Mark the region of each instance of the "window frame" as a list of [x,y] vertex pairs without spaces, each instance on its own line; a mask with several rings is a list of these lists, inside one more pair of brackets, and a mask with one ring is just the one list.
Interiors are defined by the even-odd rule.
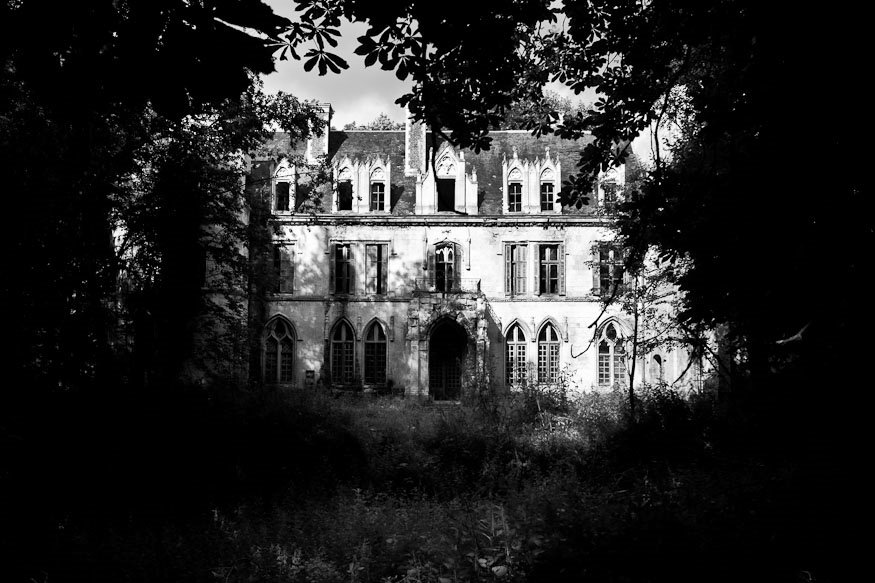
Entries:
[[527,340],[525,332],[519,322],[514,322],[505,335],[505,385],[510,388],[524,386],[527,381],[528,366],[527,365]]
[[[537,371],[539,384],[553,384],[558,383],[561,365],[560,356],[561,337],[554,322],[548,321],[539,329],[537,337]],[[552,331],[552,338],[550,334]]]
[[[364,243],[364,253],[365,269],[364,273],[365,289],[366,294],[383,296],[388,294],[388,269],[389,247],[388,242],[378,241],[368,241]],[[376,262],[372,262],[371,255],[369,251],[372,247],[377,249],[377,258]],[[372,280],[371,269],[373,264],[375,272],[373,279],[375,283],[372,290],[371,284]]]
[[[542,181],[540,184],[540,208],[541,212],[555,212],[555,183],[551,180],[549,181]],[[545,208],[545,194],[549,194],[549,208]],[[549,193],[545,192],[545,187],[549,187]]]
[[[356,255],[355,250],[356,244],[346,241],[330,241],[330,274],[329,291],[330,295],[353,295],[355,292],[355,259]],[[340,250],[344,248],[348,250],[346,258],[342,260]],[[343,277],[339,268],[342,264],[347,267]],[[347,283],[343,288],[339,285],[341,281]]]
[[[267,385],[295,385],[297,334],[293,325],[283,317],[274,317],[267,322],[263,335],[262,348],[262,382]],[[269,364],[272,360],[269,353],[271,339],[276,342],[273,365]],[[277,325],[282,325],[284,329],[282,336],[276,333]],[[286,363],[284,356],[288,356],[288,374],[283,374]],[[283,350],[284,340],[288,340],[288,351]]]
[[[523,201],[523,185],[522,181],[515,180],[508,182],[507,207],[507,213],[517,214],[522,213],[524,208]],[[518,208],[514,209],[514,205],[518,206]],[[517,200],[513,200],[515,196]]]
[[[289,294],[294,293],[295,275],[295,241],[274,241],[272,244],[272,289],[272,293],[277,294]],[[285,265],[283,255],[286,254]]]
[[355,382],[355,355],[356,335],[352,326],[347,320],[340,320],[332,330],[330,340],[331,381],[333,386],[353,386]]
[[[611,320],[603,325],[598,337],[597,352],[597,386],[604,388],[618,386],[622,387],[628,385],[628,370],[625,360],[627,354],[623,345],[623,336],[618,329],[619,325],[615,321]],[[610,338],[611,329],[614,333],[614,339]],[[603,344],[607,350],[602,352]]]
[[518,297],[527,295],[528,265],[528,244],[524,242],[505,242],[504,246],[505,260],[505,295],[509,297]]
[[[388,340],[387,335],[381,322],[374,320],[368,326],[365,330],[364,341],[364,384],[370,386],[383,386],[387,383],[388,370]],[[373,331],[377,331],[376,338],[372,339],[371,336]]]
[[[370,212],[385,212],[386,210],[385,198],[386,186],[385,181],[380,180],[378,181],[371,181],[370,185],[369,202],[369,208]],[[379,205],[375,204],[375,198],[379,200]],[[379,187],[380,192],[376,192],[377,187]]]

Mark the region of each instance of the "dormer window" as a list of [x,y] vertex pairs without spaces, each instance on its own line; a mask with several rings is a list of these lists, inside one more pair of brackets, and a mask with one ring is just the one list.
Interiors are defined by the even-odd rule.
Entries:
[[613,213],[617,211],[618,195],[618,187],[616,183],[612,181],[608,181],[602,184],[603,194],[603,208],[606,213]]
[[295,178],[295,168],[285,159],[280,162],[274,176],[274,181],[273,211],[282,213],[294,210]]
[[541,211],[554,211],[554,186],[552,182],[542,182],[540,191],[541,197]]
[[342,211],[351,211],[353,207],[353,194],[352,173],[349,167],[344,167],[339,173],[338,177],[337,194],[338,198],[337,203],[337,210]]
[[371,171],[370,176],[369,210],[373,212],[376,211],[380,212],[387,210],[385,202],[386,182],[386,173],[382,167],[378,166]]
[[554,173],[549,167],[540,174],[540,210],[543,212],[554,212],[554,192],[555,188]]
[[508,212],[522,212],[522,183],[518,182],[513,182],[509,183],[508,202]]
[[382,182],[371,182],[370,211],[385,211],[385,184]]
[[519,168],[514,168],[508,175],[508,212],[515,213],[523,212],[523,194],[522,173]]

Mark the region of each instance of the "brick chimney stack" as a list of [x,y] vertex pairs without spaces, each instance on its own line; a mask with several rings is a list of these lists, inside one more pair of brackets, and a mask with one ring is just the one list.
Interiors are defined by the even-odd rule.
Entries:
[[316,163],[319,157],[328,155],[329,135],[332,111],[330,103],[322,103],[317,105],[320,110],[320,117],[322,128],[322,134],[318,136],[313,135],[307,140],[306,158],[307,162],[311,164]]

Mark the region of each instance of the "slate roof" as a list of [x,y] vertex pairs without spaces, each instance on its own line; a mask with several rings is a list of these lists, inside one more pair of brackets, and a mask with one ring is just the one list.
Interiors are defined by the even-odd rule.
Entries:
[[[479,188],[479,213],[486,215],[502,214],[502,178],[501,173],[503,157],[512,158],[514,146],[519,158],[533,161],[537,158],[544,158],[547,146],[553,159],[559,158],[563,181],[576,171],[580,150],[593,139],[588,137],[576,141],[564,140],[552,135],[536,138],[526,131],[515,130],[490,131],[492,139],[491,148],[477,153],[465,150],[466,165],[469,175],[472,168],[476,169]],[[332,130],[329,134],[328,154],[330,159],[340,159],[344,157],[361,160],[378,155],[391,161],[391,213],[397,215],[413,214],[415,207],[415,179],[404,175],[405,134],[404,130],[392,131],[354,130],[342,131]],[[304,154],[305,143],[290,143],[287,133],[276,133],[268,145],[280,151],[284,150],[291,154]],[[591,214],[595,210],[592,202],[580,210],[564,208],[563,214]],[[330,209],[330,199],[327,191],[323,193],[323,209]],[[426,144],[431,148],[431,133],[426,136]],[[443,141],[436,143],[439,150]]]

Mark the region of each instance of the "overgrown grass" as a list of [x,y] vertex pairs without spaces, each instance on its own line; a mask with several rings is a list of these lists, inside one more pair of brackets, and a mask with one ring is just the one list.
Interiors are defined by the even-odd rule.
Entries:
[[4,506],[3,546],[16,551],[14,574],[38,581],[436,582],[459,581],[667,581],[794,580],[803,571],[830,574],[837,551],[821,532],[832,525],[830,514],[806,506],[806,497],[825,487],[797,457],[763,459],[735,447],[744,428],[720,413],[709,399],[689,399],[662,386],[639,392],[639,419],[630,424],[625,392],[591,393],[572,397],[528,392],[458,407],[437,406],[410,399],[299,393],[218,400],[201,395],[168,403],[149,399],[93,408],[79,401],[45,409],[27,421],[53,430],[42,435],[22,419],[5,427],[4,448],[15,455],[4,480],[11,493]]

